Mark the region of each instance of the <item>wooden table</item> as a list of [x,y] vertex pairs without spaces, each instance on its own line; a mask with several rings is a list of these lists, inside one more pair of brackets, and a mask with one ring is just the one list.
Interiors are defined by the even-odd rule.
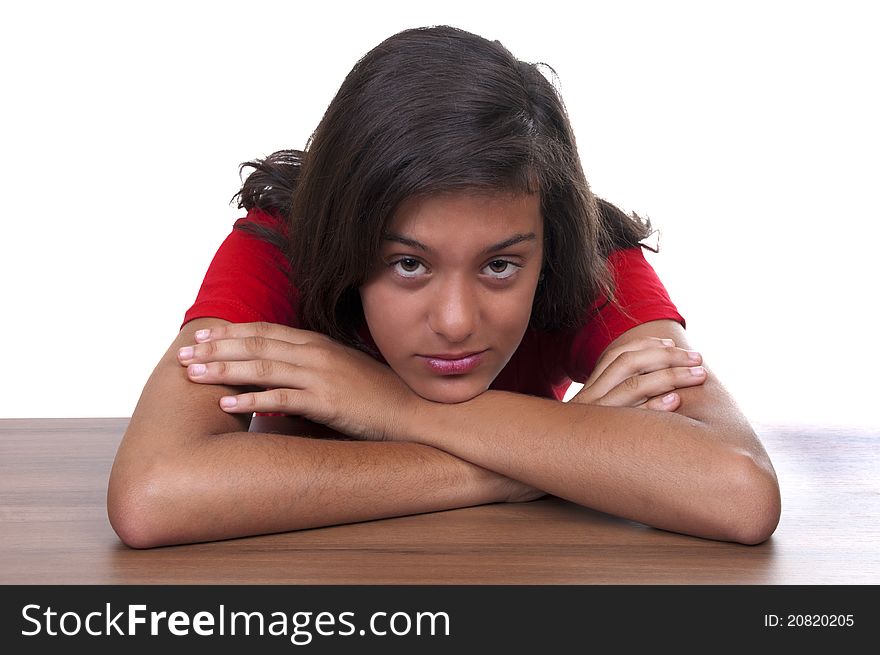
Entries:
[[539,584],[880,584],[880,429],[858,429],[827,426],[755,425],[777,469],[783,496],[782,520],[773,538],[757,547],[723,543],[656,530],[550,497],[526,504],[500,504],[219,542],[136,551],[122,545],[108,523],[105,505],[107,479],[116,449],[128,418],[3,419],[0,427],[0,584],[23,584]]

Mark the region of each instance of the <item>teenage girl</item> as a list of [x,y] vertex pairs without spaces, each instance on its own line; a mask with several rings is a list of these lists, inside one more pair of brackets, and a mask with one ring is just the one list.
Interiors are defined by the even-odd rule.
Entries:
[[[446,26],[405,31],[390,37],[356,62],[303,151],[286,150],[247,164],[254,169],[236,197],[247,212],[218,251],[179,333],[147,382],[116,456],[109,483],[108,507],[111,524],[126,545],[144,547],[238,537],[498,502],[528,501],[547,494],[652,526],[706,538],[756,544],[770,537],[780,517],[780,494],[774,469],[760,441],[730,395],[688,342],[683,319],[640,249],[651,225],[594,196],[586,182],[564,103],[537,66],[517,60],[501,43]],[[585,385],[568,403],[561,401],[572,379]]]

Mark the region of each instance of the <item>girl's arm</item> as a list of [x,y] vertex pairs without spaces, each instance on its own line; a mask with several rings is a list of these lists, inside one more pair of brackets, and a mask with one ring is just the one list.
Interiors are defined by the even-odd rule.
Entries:
[[[756,544],[765,540],[774,532],[782,509],[776,473],[754,430],[710,369],[703,385],[678,389],[682,404],[675,413],[580,404],[577,397],[566,404],[493,390],[457,405],[419,402],[419,412],[403,434],[415,442],[432,446],[577,503],[663,529],[714,539]],[[676,321],[652,321],[631,329],[612,343],[609,349],[645,336],[670,338],[681,348],[688,348],[684,330]]]
[[196,329],[227,324],[219,319],[204,318],[187,323],[155,369],[145,387],[118,450],[108,483],[108,516],[113,527],[124,543],[137,548],[245,536],[514,500],[527,500],[537,496],[529,487],[425,444],[332,440],[249,432],[250,415],[224,413],[217,404],[222,395],[244,391],[243,387],[192,384],[177,359],[178,348],[193,343]]
[[[626,405],[586,404],[595,387],[587,387],[570,403],[499,391],[486,391],[472,400],[455,404],[432,403],[417,396],[391,370],[359,352],[311,332],[274,324],[231,324],[197,336],[199,343],[180,358],[194,382],[256,384],[269,390],[237,394],[234,405],[223,405],[229,413],[278,412],[300,415],[363,440],[418,443],[431,446],[525,484],[590,507],[664,529],[708,538],[754,544],[766,540],[776,527],[780,512],[780,495],[774,469],[751,426],[708,367],[698,386],[674,384],[681,404],[675,414]],[[660,320],[633,327],[608,346],[599,363],[613,350],[624,350],[646,337],[672,340],[677,347],[668,351],[682,357],[688,345],[684,330],[676,321]],[[623,388],[644,383],[653,376],[630,375],[621,384]],[[608,370],[636,356],[625,352],[625,358],[608,366]],[[683,369],[668,368],[668,374],[680,374]]]

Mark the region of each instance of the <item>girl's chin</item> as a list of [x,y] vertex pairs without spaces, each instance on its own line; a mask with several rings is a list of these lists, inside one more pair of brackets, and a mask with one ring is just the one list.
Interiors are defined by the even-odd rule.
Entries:
[[423,380],[417,385],[410,387],[416,394],[425,399],[434,402],[452,404],[466,402],[482,394],[489,387],[474,380],[454,379],[454,376],[449,376],[435,383],[426,384]]

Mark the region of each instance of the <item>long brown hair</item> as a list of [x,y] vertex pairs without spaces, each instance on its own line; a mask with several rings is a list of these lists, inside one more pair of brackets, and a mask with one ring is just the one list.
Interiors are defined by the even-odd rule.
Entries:
[[530,327],[545,330],[580,327],[589,317],[589,309],[601,296],[614,301],[613,281],[605,261],[613,249],[634,246],[651,233],[651,223],[594,196],[584,176],[569,118],[561,96],[540,70],[541,65],[519,61],[502,44],[450,26],[409,29],[388,38],[360,59],[345,79],[304,150],[283,150],[241,166],[254,168],[236,196],[240,209],[258,208],[282,217],[284,233],[249,223],[238,226],[281,247],[290,262],[291,283],[299,293],[299,317],[304,328],[321,332],[350,345],[361,347],[356,330],[364,318],[358,290],[375,264],[384,232],[400,202],[410,197],[454,190],[493,190],[540,194],[544,228],[544,267],[533,305]]

